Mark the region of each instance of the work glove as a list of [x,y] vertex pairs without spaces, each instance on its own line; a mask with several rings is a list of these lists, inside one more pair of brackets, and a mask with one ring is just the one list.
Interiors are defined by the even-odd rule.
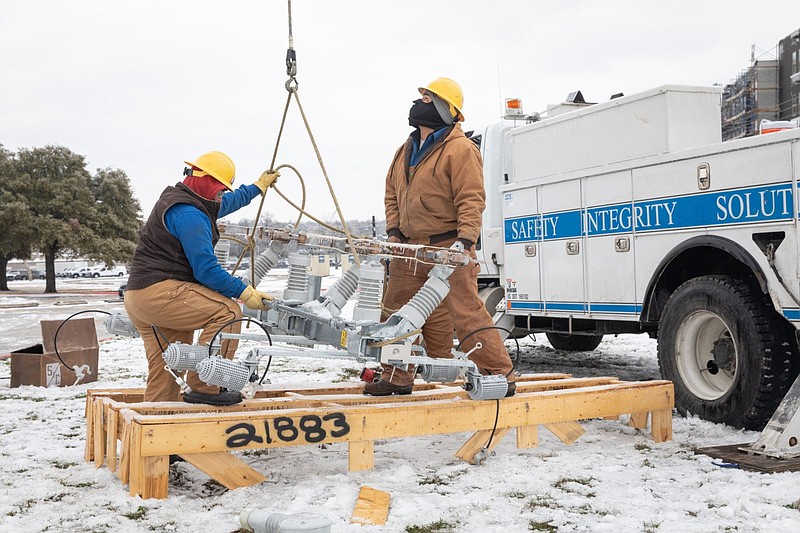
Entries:
[[253,184],[257,186],[261,191],[264,195],[269,187],[270,188],[277,180],[280,175],[278,172],[274,172],[264,171],[261,175]]
[[269,294],[259,291],[248,285],[239,296],[239,298],[249,309],[267,309],[267,305],[263,301],[272,301],[274,298]]

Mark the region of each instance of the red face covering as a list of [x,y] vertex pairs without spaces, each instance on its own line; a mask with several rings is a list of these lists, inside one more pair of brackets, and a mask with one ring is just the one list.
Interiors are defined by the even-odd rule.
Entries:
[[202,197],[209,200],[215,200],[216,195],[221,191],[227,190],[227,187],[209,175],[204,175],[202,176],[187,176],[183,182],[186,185],[196,193]]

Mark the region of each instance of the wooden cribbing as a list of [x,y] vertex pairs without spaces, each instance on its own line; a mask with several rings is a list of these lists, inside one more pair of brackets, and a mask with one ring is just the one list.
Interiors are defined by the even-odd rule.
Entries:
[[511,429],[516,429],[517,448],[526,448],[538,445],[538,425],[543,425],[566,444],[571,444],[585,432],[577,421],[592,418],[615,418],[628,414],[634,427],[644,427],[649,415],[653,440],[660,442],[671,439],[674,393],[669,381],[621,382],[614,377],[573,378],[562,373],[520,376],[515,397],[474,402],[458,384],[419,384],[410,396],[364,397],[361,385],[348,384],[313,388],[262,391],[257,397],[235,406],[220,407],[181,403],[146,403],[140,390],[89,390],[86,408],[87,423],[86,460],[100,465],[105,461],[129,487],[131,494],[149,498],[165,498],[167,494],[170,455],[179,455],[230,489],[264,481],[264,477],[230,453],[301,445],[348,442],[350,472],[374,467],[374,440],[471,431],[473,435],[455,455],[470,463],[494,449]]

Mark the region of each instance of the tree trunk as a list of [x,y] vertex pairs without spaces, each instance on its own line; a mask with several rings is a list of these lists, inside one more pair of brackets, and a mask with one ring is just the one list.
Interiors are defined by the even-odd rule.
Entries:
[[56,293],[55,268],[55,257],[58,247],[52,245],[46,247],[45,252],[46,287],[45,288],[44,293]]
[[9,291],[6,279],[7,270],[7,266],[9,258],[0,255],[0,273],[2,273],[2,278],[0,278],[0,290],[5,291]]

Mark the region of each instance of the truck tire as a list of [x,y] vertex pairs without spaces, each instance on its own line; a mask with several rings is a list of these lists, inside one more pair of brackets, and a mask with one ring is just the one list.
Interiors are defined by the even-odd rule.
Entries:
[[682,415],[692,414],[709,421],[756,430],[763,428],[790,386],[792,351],[788,329],[773,309],[770,301],[756,288],[742,280],[722,275],[709,275],[691,279],[676,289],[665,305],[658,332],[658,359],[662,376],[674,383],[676,407]]
[[603,335],[568,335],[550,332],[545,332],[546,336],[551,345],[557,350],[572,351],[594,351],[602,341]]

